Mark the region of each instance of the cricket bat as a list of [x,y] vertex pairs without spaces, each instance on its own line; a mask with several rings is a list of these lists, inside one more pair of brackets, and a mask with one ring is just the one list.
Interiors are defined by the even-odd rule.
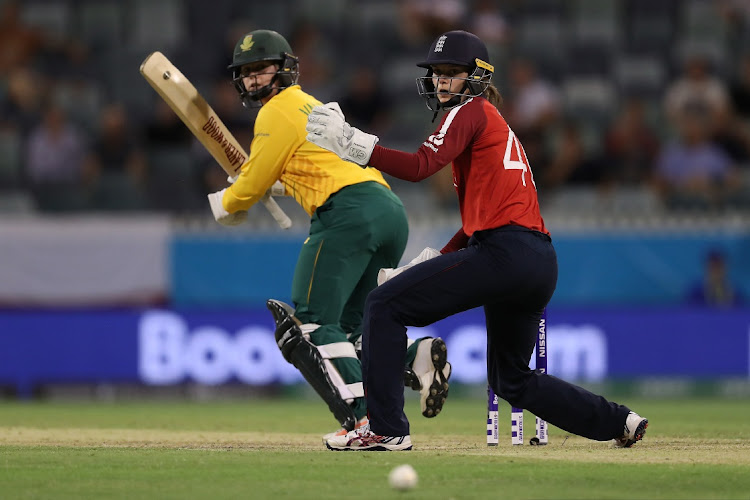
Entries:
[[[140,66],[140,73],[203,145],[229,176],[234,177],[240,173],[241,166],[248,158],[247,153],[191,82],[161,52],[157,51],[150,54]],[[267,192],[260,200],[282,229],[288,229],[292,224],[290,219]]]

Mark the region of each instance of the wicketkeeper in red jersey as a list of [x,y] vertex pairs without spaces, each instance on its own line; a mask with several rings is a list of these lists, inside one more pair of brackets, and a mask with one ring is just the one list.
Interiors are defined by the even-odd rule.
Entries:
[[488,380],[496,393],[512,405],[523,408],[563,430],[595,440],[613,440],[627,448],[643,437],[648,421],[627,408],[570,383],[528,368],[540,318],[555,289],[558,272],[556,254],[540,213],[533,175],[523,148],[499,111],[502,98],[491,82],[493,71],[484,42],[466,31],[450,31],[436,38],[425,61],[417,65],[428,69],[426,76],[417,79],[419,93],[433,112],[446,111],[436,131],[412,154],[377,146],[378,138],[348,125],[335,103],[315,108],[308,117],[308,140],[360,166],[369,165],[403,180],[421,181],[451,163],[463,225],[438,256],[406,269],[371,292],[365,304],[363,342],[363,375],[370,425],[326,440],[327,448],[334,450],[411,450],[409,423],[404,413],[403,374],[407,326],[425,326],[462,311],[482,306],[486,315]]

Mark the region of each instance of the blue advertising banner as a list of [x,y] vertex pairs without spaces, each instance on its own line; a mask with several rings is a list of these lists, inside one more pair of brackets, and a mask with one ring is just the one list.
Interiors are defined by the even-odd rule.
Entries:
[[[0,385],[13,387],[20,395],[28,395],[37,385],[56,383],[140,383],[148,385],[168,385],[189,382],[211,385],[237,382],[254,385],[297,383],[302,380],[296,370],[282,359],[274,340],[272,319],[266,310],[217,310],[207,311],[148,309],[144,310],[18,311],[0,312]],[[548,316],[548,371],[565,379],[592,382],[618,378],[683,376],[699,378],[750,377],[750,310],[652,309],[612,309],[550,310]],[[462,383],[484,383],[486,334],[482,310],[472,310],[446,319],[429,327],[409,329],[409,337],[440,336],[446,340],[453,369],[452,381]]]
[[[667,307],[687,304],[690,292],[704,277],[707,254],[712,251],[720,251],[726,259],[728,278],[746,300],[750,297],[750,258],[750,238],[747,233],[718,230],[711,232],[690,230],[654,232],[620,231],[573,234],[555,231],[552,227],[554,245],[557,252],[560,272],[556,291],[551,303],[553,308],[656,305]],[[288,300],[294,267],[304,236],[291,234],[283,238],[272,235],[216,236],[177,235],[170,247],[170,262],[172,267],[170,297],[179,307],[262,307],[268,297]],[[443,234],[435,233],[424,242],[438,249],[454,235],[455,227]],[[401,263],[406,263],[422,250],[408,250]]]

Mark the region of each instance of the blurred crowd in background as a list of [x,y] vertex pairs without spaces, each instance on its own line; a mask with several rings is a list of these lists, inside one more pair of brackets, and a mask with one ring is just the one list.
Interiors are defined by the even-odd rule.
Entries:
[[[161,50],[190,78],[241,142],[250,148],[254,114],[242,107],[226,67],[237,39],[255,28],[275,29],[287,38],[300,62],[302,88],[323,101],[338,100],[350,123],[381,137],[381,145],[415,151],[434,126],[431,114],[417,94],[414,79],[425,71],[416,67],[436,35],[456,28],[474,32],[487,43],[496,72],[494,82],[505,98],[504,115],[524,145],[545,210],[589,209],[593,206],[653,213],[684,211],[707,213],[750,209],[750,2],[739,0],[213,0],[0,0],[0,212],[140,211],[209,214],[205,194],[226,187],[226,176],[139,74],[139,65],[151,51]],[[393,180],[394,189],[426,212],[455,211],[456,203],[449,168],[419,186]]]

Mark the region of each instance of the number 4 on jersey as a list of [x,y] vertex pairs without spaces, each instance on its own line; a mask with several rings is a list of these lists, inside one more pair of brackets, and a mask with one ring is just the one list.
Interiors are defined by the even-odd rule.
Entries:
[[526,185],[525,175],[527,171],[529,172],[531,181],[536,190],[536,187],[528,160],[520,143],[513,131],[508,128],[508,139],[503,162],[504,168],[510,170],[517,169],[522,171],[522,182],[525,187]]

